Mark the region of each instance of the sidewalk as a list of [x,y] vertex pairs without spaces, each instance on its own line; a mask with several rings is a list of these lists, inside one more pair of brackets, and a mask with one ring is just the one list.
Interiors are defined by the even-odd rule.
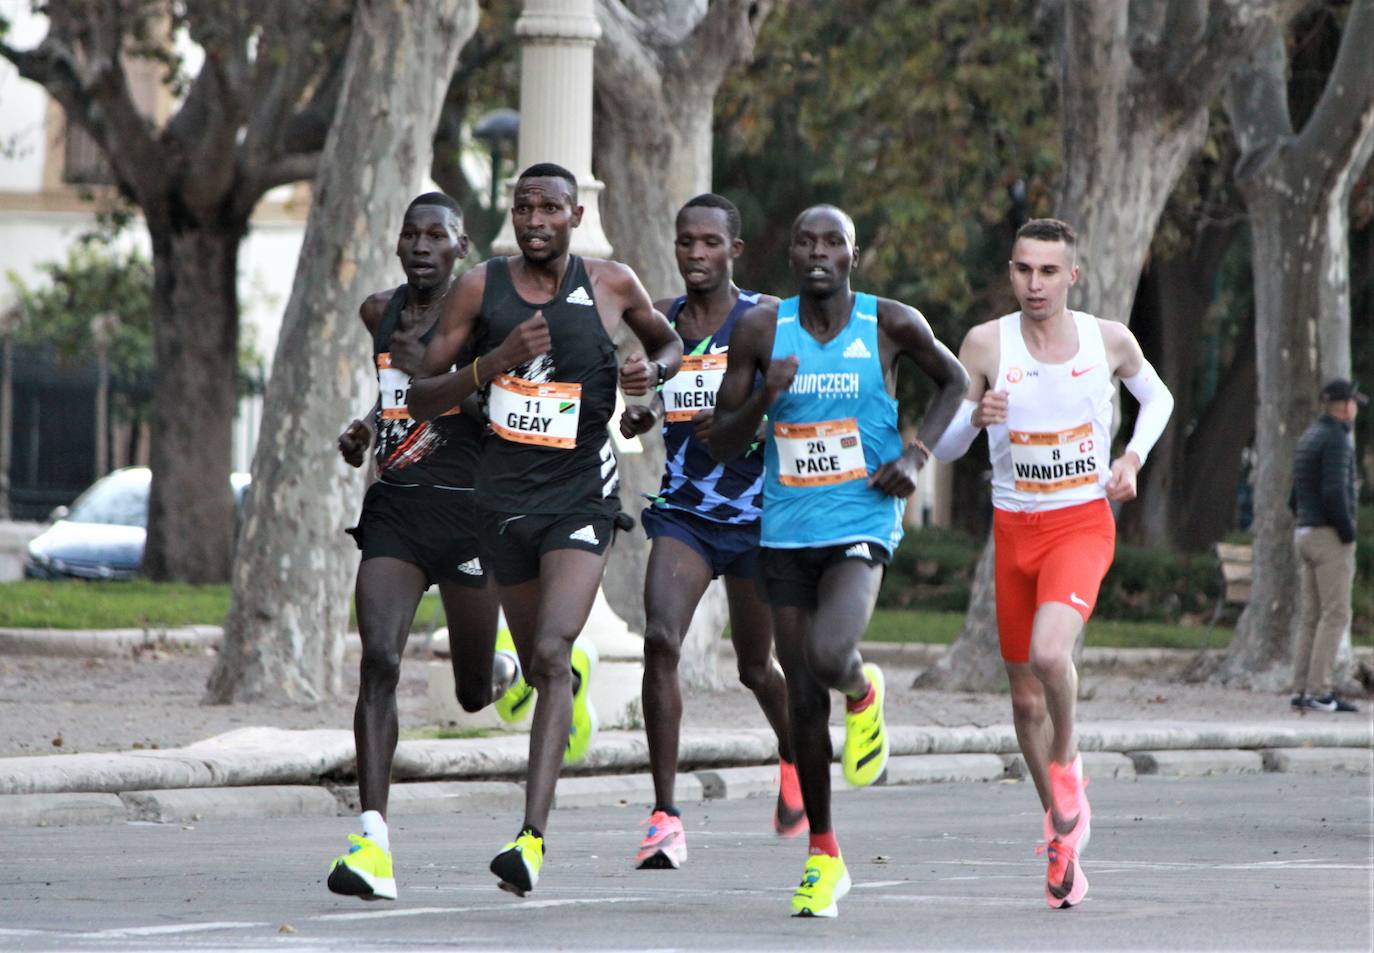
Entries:
[[[200,819],[357,814],[352,738],[342,701],[295,718],[324,728],[243,727],[172,748],[0,757],[0,827],[150,821],[186,824]],[[1079,737],[1087,773],[1097,778],[1255,773],[1370,773],[1374,731],[1367,708],[1356,716],[1285,716],[1286,698],[1231,693],[1209,708],[1200,702],[1209,692],[1112,672],[1128,663],[1132,671],[1175,665],[1192,654],[1087,650]],[[889,724],[893,755],[882,784],[1015,779],[1023,776],[1006,696],[906,691],[912,676],[937,656],[941,647],[870,645],[863,651],[889,669]],[[38,688],[77,694],[77,689],[54,682],[56,672],[76,679],[92,663],[86,690],[97,695],[129,683],[114,666],[130,665],[149,680],[139,688],[146,696],[164,691],[147,687],[165,678],[167,701],[146,717],[165,719],[192,698],[209,666],[205,653],[219,633],[199,626],[191,632],[74,634],[0,632],[0,661],[12,656],[22,684],[2,701],[35,708]],[[465,810],[518,810],[528,739],[525,733],[449,740],[403,740],[397,750],[390,812],[394,815]],[[680,800],[773,796],[776,746],[746,691],[736,687],[688,700],[681,750]],[[644,810],[653,800],[643,731],[607,731],[599,735],[585,764],[563,774],[554,806],[621,805]],[[139,649],[149,661],[75,661],[117,647],[116,656]],[[95,701],[129,716],[138,700],[114,695]],[[408,659],[413,678],[406,692],[416,693],[424,667]],[[192,650],[178,657],[171,649],[190,644]],[[833,727],[837,753],[843,729]],[[837,792],[845,788],[835,765]]]

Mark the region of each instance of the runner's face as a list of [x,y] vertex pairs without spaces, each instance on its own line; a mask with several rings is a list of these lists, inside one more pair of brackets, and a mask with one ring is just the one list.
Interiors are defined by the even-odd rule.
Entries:
[[743,245],[742,240],[730,238],[727,212],[719,208],[695,206],[681,210],[677,219],[677,230],[674,250],[679,271],[689,291],[710,292],[731,281],[734,260],[741,252]]
[[1066,307],[1069,288],[1076,282],[1078,271],[1073,259],[1075,253],[1062,241],[1047,241],[1022,237],[1015,242],[1009,264],[1009,272],[1014,293],[1024,315],[1034,320],[1045,320],[1063,313]]
[[583,207],[574,205],[568,183],[560,177],[523,179],[518,183],[514,194],[511,215],[517,243],[525,259],[537,263],[554,261],[567,253],[570,243],[571,230],[580,223]]
[[847,288],[856,248],[851,225],[844,216],[831,209],[817,209],[803,215],[794,226],[789,252],[790,264],[802,292],[824,297]]
[[422,205],[411,209],[406,215],[397,243],[396,253],[410,285],[418,290],[429,290],[437,287],[449,278],[456,261],[466,256],[468,239],[462,232],[460,219],[447,207]]

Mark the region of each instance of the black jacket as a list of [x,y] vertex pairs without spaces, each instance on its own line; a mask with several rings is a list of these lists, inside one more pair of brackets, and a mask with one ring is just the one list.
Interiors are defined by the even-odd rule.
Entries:
[[1296,452],[1292,503],[1298,527],[1333,526],[1343,544],[1355,541],[1356,498],[1353,437],[1351,425],[1323,413],[1300,437]]

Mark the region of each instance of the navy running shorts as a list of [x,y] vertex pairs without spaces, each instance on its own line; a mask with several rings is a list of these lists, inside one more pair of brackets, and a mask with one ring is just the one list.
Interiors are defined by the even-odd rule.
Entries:
[[649,540],[665,537],[676,539],[695,551],[711,569],[713,579],[725,576],[746,579],[754,578],[760,531],[760,523],[729,524],[706,519],[684,510],[672,507],[648,506],[641,512],[641,521]]

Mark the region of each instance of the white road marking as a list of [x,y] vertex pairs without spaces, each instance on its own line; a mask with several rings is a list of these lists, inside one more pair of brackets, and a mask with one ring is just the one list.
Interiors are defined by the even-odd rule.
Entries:
[[[474,906],[404,908],[393,910],[386,910],[328,914],[299,918],[304,921],[355,921],[439,914],[448,914],[489,911],[493,905],[485,904]],[[653,897],[629,897],[560,899],[525,901],[519,902],[518,909],[522,911],[534,909],[642,902],[649,902]]]
[[162,925],[155,926],[114,928],[98,931],[66,933],[62,935],[85,939],[114,939],[126,937],[167,935],[224,930],[258,928],[271,926],[265,922],[223,921],[214,922]]

